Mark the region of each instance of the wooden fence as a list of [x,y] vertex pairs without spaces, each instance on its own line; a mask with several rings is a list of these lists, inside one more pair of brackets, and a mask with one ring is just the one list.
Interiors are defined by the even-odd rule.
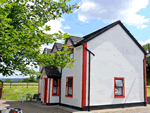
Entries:
[[10,86],[11,89],[11,86],[27,86],[28,89],[28,86],[38,86],[38,82],[37,84],[30,83],[32,84],[28,83],[25,84],[24,82],[23,84],[19,83],[13,83],[15,84],[11,83],[4,83],[3,86]]

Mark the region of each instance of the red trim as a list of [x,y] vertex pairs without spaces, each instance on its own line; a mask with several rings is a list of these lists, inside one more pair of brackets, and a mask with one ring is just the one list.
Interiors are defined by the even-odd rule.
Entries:
[[52,96],[59,96],[59,91],[60,83],[60,79],[58,79],[58,92],[57,90],[58,94],[53,94],[54,84],[54,80],[53,78],[52,89]]
[[[114,77],[114,98],[125,98],[125,88],[124,81],[124,77]],[[115,83],[116,85],[115,80],[117,79],[123,79],[123,96],[116,96],[115,93]]]
[[47,79],[49,78],[44,78],[45,80],[45,87],[44,92],[45,90],[44,95],[44,103],[46,103],[47,99]]
[[[74,58],[74,48],[72,48],[73,50],[73,60]],[[68,48],[71,47],[73,47],[73,45],[69,45],[71,46],[68,46]]]
[[87,50],[85,50],[85,47],[87,47],[87,43],[86,42],[83,46],[83,56],[82,69],[82,104],[81,104],[83,109],[84,106],[86,106],[86,80],[87,66]]
[[146,56],[144,54],[144,69],[145,73],[144,71],[145,75],[145,102],[147,102],[147,87],[146,89],[147,83],[147,78],[146,65]]
[[[65,97],[73,97],[73,76],[69,76],[71,77],[66,77],[66,90]],[[68,78],[72,78],[72,95],[67,95],[67,80]]]
[[49,94],[48,99],[48,103],[50,103],[50,95],[51,83],[51,77],[49,80]]

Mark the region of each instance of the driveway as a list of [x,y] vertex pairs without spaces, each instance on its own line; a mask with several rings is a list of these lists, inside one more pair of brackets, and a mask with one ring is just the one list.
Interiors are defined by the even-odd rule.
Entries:
[[6,109],[7,107],[10,108],[21,108],[23,111],[23,113],[71,113],[77,111],[77,110],[72,109],[65,107],[56,105],[54,106],[48,106],[43,104],[43,106],[40,102],[36,103],[38,102],[25,102],[21,103],[20,101],[10,101],[12,100],[8,101],[10,100],[4,101],[6,100],[0,100],[0,110]]
[[52,106],[48,106],[44,104],[42,104],[39,102],[25,102],[21,103],[20,101],[13,101],[9,100],[5,101],[6,100],[0,100],[0,109],[3,110],[1,109],[6,109],[7,107],[12,108],[20,108],[22,109],[24,113],[150,113],[150,104],[147,104],[147,106],[140,106],[136,107],[122,108],[109,109],[99,110],[93,110],[89,112],[87,111],[80,111],[66,107],[61,106],[57,105]]

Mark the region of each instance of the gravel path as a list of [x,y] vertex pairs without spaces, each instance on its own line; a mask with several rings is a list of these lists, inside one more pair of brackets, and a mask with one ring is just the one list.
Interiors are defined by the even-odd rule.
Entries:
[[[25,102],[21,103],[20,101],[13,101],[9,100],[5,101],[6,100],[0,100],[0,109],[3,110],[1,109],[6,109],[7,107],[12,108],[20,108],[22,109],[24,113],[150,113],[150,104],[149,104],[146,106],[139,106],[135,107],[121,108],[110,109],[98,110],[92,110],[91,112],[85,111],[80,111],[68,108],[69,107],[65,107],[56,105],[52,106],[48,106],[43,104],[43,106],[41,103],[33,102]],[[150,101],[150,96],[148,99],[148,104]]]
[[[23,113],[72,113],[68,110],[65,110],[57,108],[57,106],[53,106],[41,105],[41,103],[35,103],[34,105],[34,102],[25,102],[21,103],[20,101],[8,101],[0,100],[0,109],[3,110],[1,109],[6,109],[7,107],[12,108],[21,108],[23,111]],[[40,106],[37,106],[38,105]]]

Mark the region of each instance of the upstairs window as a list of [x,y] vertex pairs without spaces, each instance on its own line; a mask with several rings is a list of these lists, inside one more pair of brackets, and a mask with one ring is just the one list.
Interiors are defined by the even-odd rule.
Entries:
[[66,97],[73,97],[73,77],[67,77],[66,80]]
[[125,98],[125,92],[124,81],[124,77],[115,77],[114,80],[114,97],[117,98]]
[[[74,58],[74,48],[70,48],[69,50],[71,51],[70,56],[69,54],[71,60],[72,59]],[[73,47],[72,44],[71,46],[67,46],[69,47]]]
[[58,79],[53,79],[53,83],[52,92],[52,96],[59,96],[59,88],[60,82],[59,84],[60,80]]

